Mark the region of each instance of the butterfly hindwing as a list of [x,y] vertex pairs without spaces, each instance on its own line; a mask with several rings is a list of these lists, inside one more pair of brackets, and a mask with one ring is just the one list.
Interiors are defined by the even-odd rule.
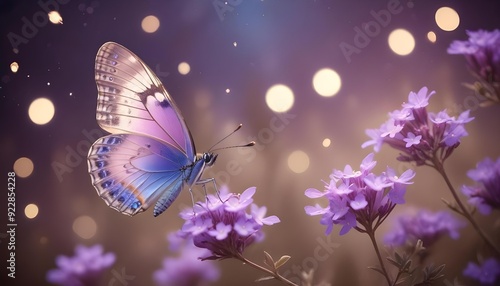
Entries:
[[104,136],[99,139],[92,145],[88,155],[89,170],[93,183],[98,193],[106,202],[109,206],[125,214],[134,215],[145,210],[160,197],[165,197],[171,203],[178,195],[184,183],[183,173],[178,170],[190,163],[184,155],[174,147],[160,142],[154,139],[138,135],[126,134]]
[[137,134],[155,138],[178,149],[185,154],[188,158],[193,159],[196,152],[191,136],[184,120],[174,102],[163,86],[161,82],[148,66],[136,55],[124,47],[116,43],[108,42],[101,47],[97,54],[95,64],[95,75],[98,91],[98,100],[96,118],[101,127],[112,134],[127,133]]

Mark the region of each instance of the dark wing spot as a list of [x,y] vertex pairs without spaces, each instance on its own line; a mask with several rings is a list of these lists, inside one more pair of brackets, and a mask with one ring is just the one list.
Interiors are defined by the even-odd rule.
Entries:
[[134,201],[136,202],[132,203],[130,207],[132,211],[134,211],[138,209],[141,205],[142,204],[138,201]]
[[119,137],[109,137],[107,138],[105,143],[108,144],[114,144],[112,145],[120,144],[122,143],[122,139]]
[[115,189],[113,191],[112,189],[109,193],[110,197],[113,198],[116,196],[118,191]]
[[110,148],[106,146],[102,146],[97,149],[97,154],[101,154],[106,153],[110,151]]
[[109,172],[108,171],[103,169],[104,170],[100,170],[98,173],[99,178],[103,179],[104,178],[108,176],[109,174]]
[[97,167],[98,168],[100,169],[106,166],[107,165],[106,161],[100,160],[95,162]]
[[[110,187],[113,183],[113,181],[109,180],[107,181],[106,181],[101,184],[101,187],[106,189],[106,188]],[[111,192],[110,193],[111,195]]]

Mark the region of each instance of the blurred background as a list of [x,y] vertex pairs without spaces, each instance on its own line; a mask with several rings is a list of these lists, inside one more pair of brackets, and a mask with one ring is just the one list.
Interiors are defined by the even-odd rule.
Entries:
[[[293,256],[284,270],[315,268],[317,282],[326,281],[336,285],[371,285],[384,283],[383,277],[366,267],[378,264],[368,236],[352,231],[344,236],[338,236],[338,228],[327,238],[318,217],[306,216],[304,206],[315,203],[303,195],[307,187],[322,188],[333,168],[342,169],[348,163],[358,170],[361,160],[372,150],[359,147],[368,139],[364,129],[377,127],[386,120],[388,112],[399,108],[410,92],[426,86],[435,91],[428,109],[435,112],[446,108],[455,115],[469,107],[476,119],[466,126],[469,134],[445,165],[455,187],[473,183],[464,174],[486,156],[497,158],[500,154],[499,106],[480,108],[473,93],[461,84],[473,81],[462,56],[448,55],[446,49],[453,40],[467,40],[465,30],[500,28],[500,2],[491,0],[469,1],[384,0],[380,1],[314,0],[281,1],[227,0],[119,1],[59,0],[24,1],[2,0],[0,4],[1,50],[0,66],[1,172],[7,182],[7,172],[16,171],[16,279],[6,278],[7,238],[7,194],[0,196],[3,221],[0,228],[1,280],[11,285],[46,285],[45,273],[54,267],[57,254],[73,255],[75,245],[103,244],[105,251],[116,253],[116,263],[105,275],[104,282],[113,280],[113,269],[134,277],[125,285],[154,285],[152,274],[169,254],[166,235],[183,225],[178,212],[192,203],[186,189],[162,216],[154,218],[151,210],[131,218],[112,210],[98,197],[87,172],[86,155],[91,144],[106,133],[95,122],[97,92],[94,77],[94,61],[97,49],[108,40],[120,43],[138,55],[160,78],[178,105],[193,135],[198,152],[203,152],[241,123],[243,128],[224,142],[223,146],[256,141],[254,149],[233,149],[220,151],[217,162],[203,177],[214,177],[219,185],[226,184],[232,192],[242,193],[247,187],[256,186],[255,204],[268,206],[268,215],[276,215],[282,220],[278,225],[264,227],[265,240],[248,248],[244,255],[261,263],[264,249],[276,257],[286,254]],[[448,281],[465,280],[461,274],[468,261],[474,259],[481,241],[469,225],[462,230],[460,240],[443,238],[434,247],[434,253],[428,260],[447,265],[445,271]],[[416,171],[415,183],[408,188],[405,205],[397,206],[392,216],[412,208],[446,209],[440,198],[452,199],[443,179],[433,170],[420,166]],[[215,263],[221,268],[221,278],[215,285],[255,285],[254,280],[265,275],[236,261],[226,260]],[[389,165],[401,172],[413,166],[396,161],[397,152],[385,145],[375,157],[378,173]],[[311,259],[322,239],[339,245],[324,262]],[[494,224],[496,218],[475,214],[481,225],[487,227]],[[378,231],[380,239],[391,226],[390,218]],[[259,285],[280,285],[272,280]],[[199,188],[197,198],[203,197]]]

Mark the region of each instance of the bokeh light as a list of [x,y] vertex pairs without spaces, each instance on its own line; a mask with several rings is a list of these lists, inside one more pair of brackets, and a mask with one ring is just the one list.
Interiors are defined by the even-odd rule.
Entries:
[[29,204],[25,207],[24,212],[26,217],[30,219],[31,219],[35,218],[38,214],[39,210],[37,205],[35,204]]
[[272,111],[277,112],[285,112],[289,110],[293,106],[294,100],[294,95],[292,91],[288,86],[281,84],[277,84],[270,87],[266,93],[265,99],[268,106]]
[[459,25],[460,21],[460,18],[457,12],[453,9],[449,7],[441,7],[436,11],[435,16],[435,21],[439,28],[445,31],[452,31],[456,29]]
[[427,34],[427,38],[431,43],[435,43],[437,39],[437,35],[434,33],[436,32],[430,31]]
[[178,72],[183,75],[187,75],[190,71],[190,65],[186,62],[181,62],[178,66]]
[[142,29],[147,33],[153,33],[157,31],[160,25],[160,21],[159,20],[156,16],[150,15],[148,16],[147,16],[142,20],[141,25]]
[[308,168],[310,163],[309,156],[304,152],[300,150],[296,150],[291,153],[288,157],[288,166],[292,172],[297,173],[301,173],[305,172]]
[[35,124],[42,125],[46,124],[51,121],[54,116],[55,110],[53,103],[49,99],[45,98],[37,98],[30,104],[28,112],[30,118]]
[[388,41],[389,46],[393,52],[397,54],[402,56],[410,54],[414,50],[415,44],[415,40],[412,34],[408,31],[404,29],[396,29],[389,34]]
[[49,21],[54,24],[63,24],[63,20],[61,16],[58,11],[52,11],[48,13]]
[[21,157],[14,162],[13,169],[16,174],[16,176],[23,178],[29,177],[32,173],[34,169],[34,165],[32,161],[29,158],[25,157]]
[[17,73],[17,72],[19,68],[19,64],[16,62],[12,62],[10,66],[11,70],[13,73]]
[[225,90],[226,94],[229,94],[230,93],[230,89],[228,88]]
[[79,236],[84,239],[89,239],[93,237],[96,234],[97,230],[97,225],[94,219],[89,216],[81,216],[77,218],[76,218],[73,223],[73,231]]
[[341,79],[338,73],[333,70],[328,68],[324,68],[316,72],[313,78],[313,86],[315,91],[320,95],[326,97],[330,97],[338,93],[341,87]]
[[331,145],[331,139],[327,138],[325,138],[322,142],[323,147],[327,148],[328,147]]

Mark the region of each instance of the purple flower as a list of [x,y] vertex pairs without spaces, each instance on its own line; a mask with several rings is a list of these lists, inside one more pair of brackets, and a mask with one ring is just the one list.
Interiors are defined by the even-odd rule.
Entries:
[[409,137],[402,139],[406,142],[406,146],[404,147],[408,148],[412,146],[413,145],[417,145],[419,144],[422,137],[422,135],[414,136],[416,135],[411,132],[408,132],[407,136]]
[[474,86],[477,92],[496,103],[500,102],[500,30],[497,29],[492,31],[479,30],[477,31],[466,31],[469,37],[468,41],[453,41],[448,49],[448,54],[460,54],[464,55],[467,61],[467,65],[472,74],[478,79],[478,86]]
[[448,115],[446,109],[436,114],[428,113],[426,109],[430,96],[434,94],[434,91],[428,93],[428,88],[424,87],[417,93],[410,92],[408,102],[403,104],[403,109],[389,113],[390,118],[377,129],[367,129],[366,134],[372,139],[362,144],[362,149],[374,144],[374,152],[380,151],[380,146],[385,143],[401,152],[397,160],[408,162],[414,162],[418,165],[426,165],[435,166],[436,162],[442,164],[446,158],[450,156],[454,149],[459,146],[461,138],[468,135],[464,127],[465,124],[473,120],[469,115],[468,110],[459,115],[457,119]]
[[48,282],[55,284],[67,286],[74,286],[97,285],[104,271],[112,266],[115,261],[115,255],[112,253],[103,254],[103,247],[100,245],[96,245],[89,247],[78,245],[75,249],[75,256],[69,257],[62,255],[56,257],[56,263],[59,268],[50,270],[47,273],[46,278]]
[[217,266],[212,261],[201,261],[197,258],[209,255],[211,253],[207,250],[196,247],[191,239],[185,240],[174,233],[169,235],[168,239],[170,243],[170,249],[178,254],[178,256],[165,258],[163,261],[162,268],[153,273],[153,279],[158,286],[173,286],[208,285],[212,282],[218,280],[220,276],[220,272]]
[[489,258],[482,263],[482,265],[479,265],[473,262],[469,262],[466,268],[463,272],[463,275],[474,279],[478,281],[483,285],[498,285],[500,282],[500,263],[497,259],[493,258]]
[[[266,210],[265,206],[260,208],[253,203],[252,197],[255,193],[256,187],[246,189],[242,194],[228,193],[227,188],[221,188],[220,193],[220,198],[209,194],[205,202],[197,202],[194,209],[188,209],[181,212],[180,216],[186,220],[183,226],[179,232],[179,235],[185,238],[192,238],[195,246],[211,251],[208,255],[201,257],[202,260],[209,259],[209,260],[231,258],[237,257],[241,255],[246,247],[254,242],[259,241],[263,239],[263,234],[261,230],[263,225],[272,225],[281,221],[275,216],[265,217]],[[250,206],[251,211],[247,211]]]
[[[390,168],[385,172],[378,176],[371,172],[377,163],[373,159],[373,152],[365,157],[360,167],[360,171],[354,171],[350,165],[345,166],[344,171],[337,170],[333,170],[330,183],[325,184],[325,191],[323,192],[313,188],[307,189],[304,194],[311,199],[325,197],[328,201],[328,206],[324,208],[318,205],[304,207],[306,214],[313,216],[318,215],[322,216],[320,223],[327,227],[326,234],[330,234],[334,225],[341,225],[340,235],[346,234],[353,228],[364,233],[367,229],[374,230],[385,220],[397,203],[404,203],[404,194],[406,190],[406,185],[411,184],[410,180],[414,175],[413,171],[409,170],[399,178],[394,175],[394,171]],[[358,222],[363,228],[357,227]]]
[[[418,93],[412,92],[410,92],[408,100],[408,103],[403,103],[403,107],[407,109],[417,109],[426,107],[429,103],[428,102],[429,98],[436,92],[434,91],[430,92],[432,93],[427,94],[428,91],[427,87],[423,87]],[[410,114],[406,112],[405,112],[401,112],[404,113]]]
[[454,239],[458,239],[459,235],[459,229],[465,226],[464,223],[457,219],[448,212],[444,211],[435,212],[435,213],[425,210],[421,210],[413,214],[405,214],[398,217],[392,230],[387,233],[384,238],[385,244],[397,246],[403,246],[405,245],[414,246],[419,238],[423,243],[424,247],[429,247],[441,237],[447,235]]
[[495,162],[490,158],[486,158],[482,161],[478,163],[476,169],[469,170],[467,173],[468,177],[478,183],[474,186],[462,186],[462,191],[469,199],[469,203],[476,206],[482,214],[489,214],[492,209],[500,209],[500,156]]

